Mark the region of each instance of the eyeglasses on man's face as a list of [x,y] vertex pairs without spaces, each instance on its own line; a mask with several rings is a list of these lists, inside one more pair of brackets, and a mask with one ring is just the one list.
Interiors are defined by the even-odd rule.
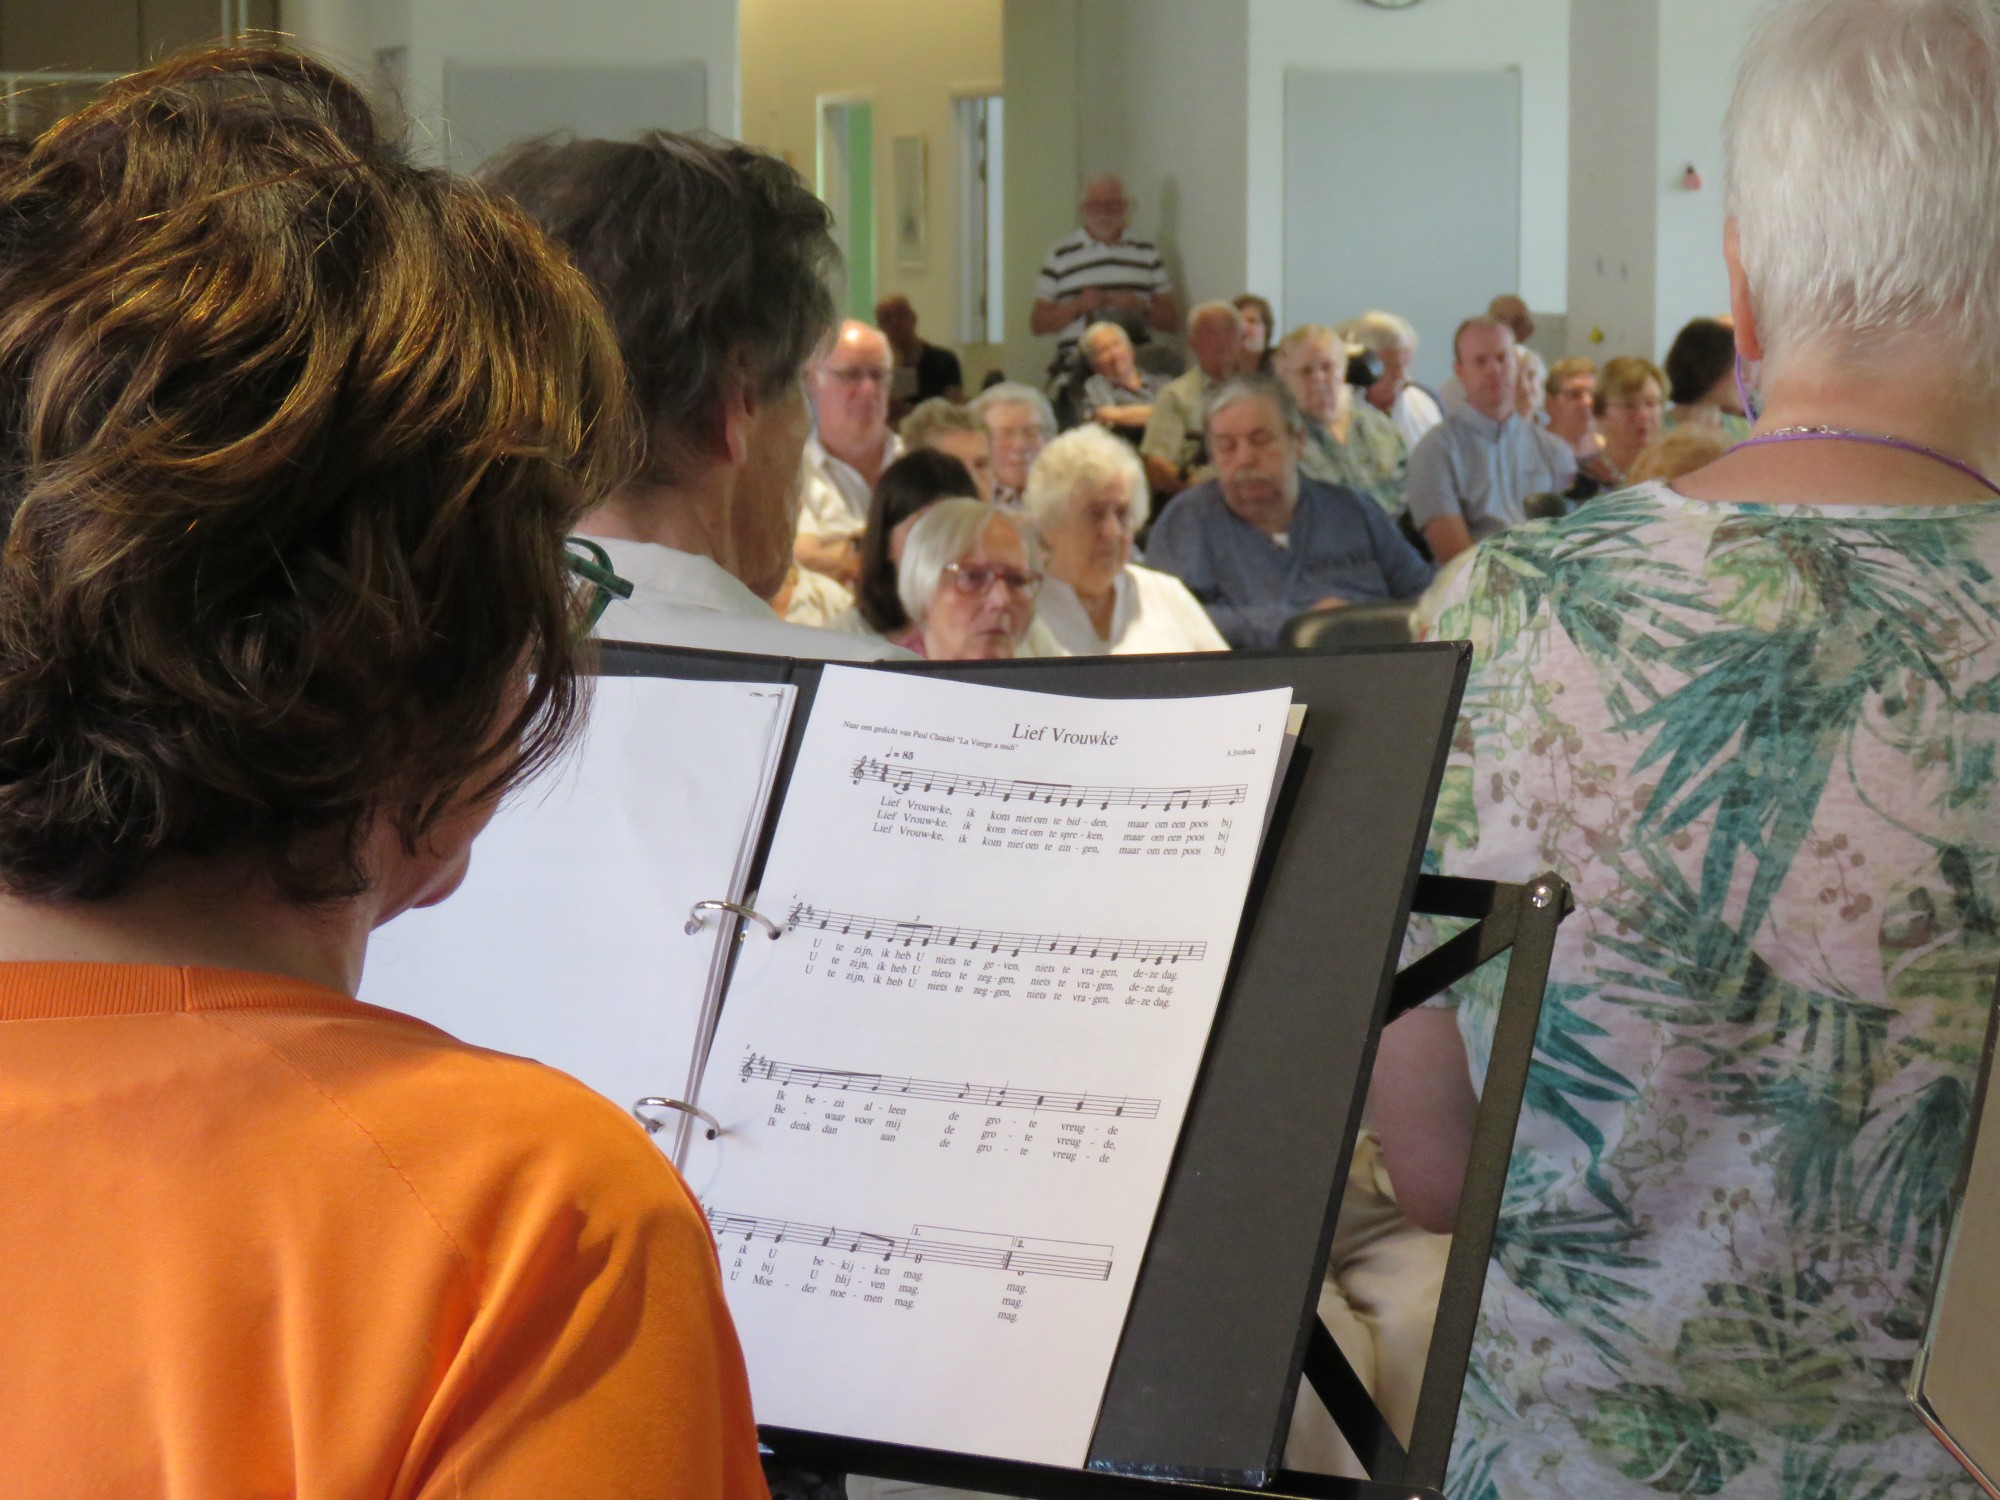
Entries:
[[946,566],[944,573],[956,593],[967,598],[983,597],[996,582],[1002,584],[1010,595],[1030,600],[1037,596],[1043,582],[1043,575],[1036,572],[1024,572],[1010,567],[955,562]]
[[589,589],[579,633],[587,636],[601,619],[613,599],[630,599],[635,586],[615,573],[609,555],[599,544],[584,537],[570,536],[564,542],[566,568]]
[[853,366],[849,367],[827,367],[823,372],[825,377],[847,389],[857,389],[866,384],[888,385],[892,378],[893,370],[887,367]]

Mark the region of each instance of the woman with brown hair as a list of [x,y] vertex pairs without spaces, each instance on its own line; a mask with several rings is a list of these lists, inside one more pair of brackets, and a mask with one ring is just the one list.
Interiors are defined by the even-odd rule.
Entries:
[[702,1216],[662,1157],[616,1108],[549,1069],[479,1050],[353,998],[371,928],[451,893],[492,805],[564,746],[579,722],[578,641],[590,612],[564,562],[566,530],[622,471],[624,394],[618,352],[585,286],[522,218],[380,139],[364,98],[330,70],[288,52],[191,55],[129,77],[0,172],[0,1015],[6,1214],[0,1222],[0,1440],[7,1493],[442,1496],[608,1493],[761,1496],[745,1380]]

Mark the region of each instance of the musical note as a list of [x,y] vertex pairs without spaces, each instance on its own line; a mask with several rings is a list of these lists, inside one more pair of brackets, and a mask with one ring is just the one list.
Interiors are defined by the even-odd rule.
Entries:
[[[1107,1281],[1112,1268],[1111,1247],[996,1236],[967,1236],[957,1240],[927,1236],[896,1236],[713,1210],[707,1214],[712,1233],[719,1242],[735,1238],[747,1242],[762,1239],[781,1245],[786,1239],[815,1241],[823,1248],[869,1254],[883,1260],[904,1259],[1036,1275]],[[1019,1248],[1032,1243],[1100,1253],[1093,1255],[1079,1255]],[[976,1241],[1005,1238],[1010,1248]]]
[[1247,799],[1248,787],[1242,784],[1175,787],[1099,786],[975,776],[932,770],[905,763],[890,763],[864,755],[855,760],[851,773],[854,784],[873,779],[900,793],[918,791],[951,795],[961,792],[970,797],[996,798],[1004,803],[1015,799],[1057,806],[1095,806],[1104,811],[1113,805],[1166,810],[1241,804]]
[[1157,1118],[1161,1103],[1157,1099],[1028,1089],[1002,1085],[977,1085],[816,1067],[777,1061],[752,1052],[739,1067],[738,1079],[879,1094],[955,1103],[964,1102],[991,1108],[1050,1110],[1080,1114],[1148,1120]]
[[805,925],[824,931],[912,946],[982,949],[1017,957],[1024,953],[1061,955],[1102,960],[1130,959],[1157,964],[1204,960],[1206,941],[1144,940],[1016,932],[905,921],[820,909],[803,903],[794,903],[786,919],[788,932]]

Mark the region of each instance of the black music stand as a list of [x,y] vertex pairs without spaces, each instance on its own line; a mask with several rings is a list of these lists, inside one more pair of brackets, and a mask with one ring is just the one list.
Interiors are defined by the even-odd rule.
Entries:
[[[1571,906],[1567,886],[1551,875],[1520,885],[1421,876],[1421,860],[1470,656],[1462,642],[1334,653],[1304,651],[875,666],[1010,687],[1106,698],[1192,696],[1286,686],[1309,710],[1276,804],[1220,1008],[1108,1383],[1085,1469],[1049,1467],[767,1427],[762,1437],[776,1462],[825,1473],[858,1473],[1045,1500],[1161,1495],[1163,1490],[1377,1500],[1433,1493],[1442,1483],[1557,926]],[[1403,1450],[1322,1326],[1316,1308],[1381,1026],[1502,953],[1509,969],[1410,1446]],[[782,800],[822,665],[653,647],[606,648],[604,673],[792,682],[801,698],[778,776]],[[1280,1461],[1301,1375],[1312,1383],[1373,1479],[1349,1480],[1283,1471]],[[1412,910],[1471,921],[1472,926],[1398,972],[1404,930]]]

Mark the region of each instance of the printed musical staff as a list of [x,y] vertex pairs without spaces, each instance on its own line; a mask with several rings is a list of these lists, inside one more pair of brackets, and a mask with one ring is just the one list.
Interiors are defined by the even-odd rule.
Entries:
[[880,1094],[982,1106],[1147,1120],[1158,1117],[1160,1101],[1155,1099],[921,1079],[805,1066],[782,1062],[751,1053],[739,1068],[739,1079]]
[[[998,1270],[1009,1273],[1108,1281],[1112,1267],[1111,1247],[960,1232],[962,1239],[935,1238],[923,1233],[922,1225],[913,1236],[895,1236],[712,1210],[707,1217],[717,1241],[739,1238],[746,1242],[760,1239],[873,1256],[882,1260],[899,1259]],[[1034,1245],[1099,1252],[1093,1256],[1027,1248]]]
[[795,902],[785,922],[788,932],[805,926],[865,939],[878,939],[904,946],[982,949],[1016,958],[1024,953],[1069,956],[1109,961],[1125,958],[1157,964],[1204,960],[1207,941],[1150,940],[1016,932],[895,920],[820,909]]
[[1249,793],[1244,784],[1173,787],[1097,786],[978,776],[931,770],[909,764],[889,763],[865,755],[854,762],[852,773],[854,784],[873,779],[902,794],[913,790],[991,798],[1006,802],[1016,800],[1060,806],[1095,806],[1104,811],[1113,805],[1141,808],[1180,809],[1241,804]]

